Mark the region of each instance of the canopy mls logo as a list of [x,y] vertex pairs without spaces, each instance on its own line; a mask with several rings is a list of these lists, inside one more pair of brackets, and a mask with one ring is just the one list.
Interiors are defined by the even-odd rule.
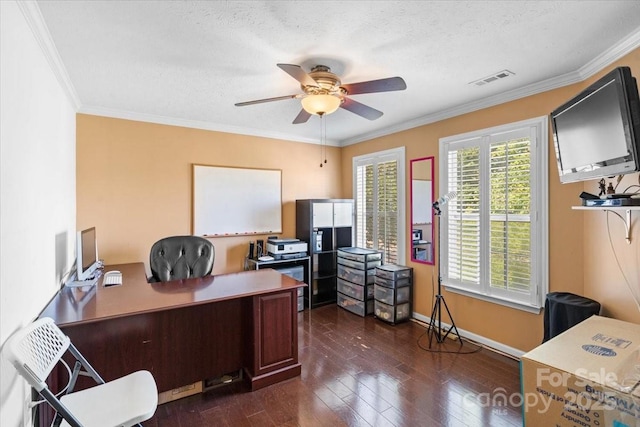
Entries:
[[582,349],[586,351],[595,355],[607,357],[613,357],[617,355],[617,353],[611,349],[604,347],[596,345],[590,345],[586,344],[582,346]]

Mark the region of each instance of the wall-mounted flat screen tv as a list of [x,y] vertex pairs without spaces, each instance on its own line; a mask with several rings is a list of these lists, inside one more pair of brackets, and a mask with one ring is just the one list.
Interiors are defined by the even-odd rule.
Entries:
[[637,84],[628,67],[618,67],[598,80],[578,95],[553,111],[550,116],[553,129],[555,150],[559,171],[560,181],[564,183],[610,177],[640,171],[640,162],[638,156],[640,152],[640,110]]

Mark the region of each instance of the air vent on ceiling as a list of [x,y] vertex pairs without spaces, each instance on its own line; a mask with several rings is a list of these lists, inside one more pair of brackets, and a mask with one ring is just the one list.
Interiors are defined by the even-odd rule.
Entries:
[[478,86],[482,86],[486,84],[494,82],[498,80],[503,79],[509,76],[515,75],[516,74],[508,70],[502,70],[491,75],[469,83]]

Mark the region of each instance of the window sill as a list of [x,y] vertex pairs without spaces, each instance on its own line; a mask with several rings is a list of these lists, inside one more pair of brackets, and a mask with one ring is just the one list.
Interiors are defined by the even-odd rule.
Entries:
[[488,302],[497,304],[531,313],[538,314],[542,311],[543,307],[536,306],[513,300],[509,300],[505,299],[477,293],[466,289],[457,287],[450,285],[443,284],[443,286],[447,291],[477,299]]

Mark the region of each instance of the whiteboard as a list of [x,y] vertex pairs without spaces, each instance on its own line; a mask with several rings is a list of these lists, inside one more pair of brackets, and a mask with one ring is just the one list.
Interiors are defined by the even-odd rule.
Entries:
[[281,170],[255,169],[198,165],[193,164],[193,173],[192,234],[202,236],[231,236],[236,235],[282,233],[282,223]]
[[432,216],[433,212],[432,203],[432,180],[412,180],[412,220],[413,224],[428,224],[432,222]]

